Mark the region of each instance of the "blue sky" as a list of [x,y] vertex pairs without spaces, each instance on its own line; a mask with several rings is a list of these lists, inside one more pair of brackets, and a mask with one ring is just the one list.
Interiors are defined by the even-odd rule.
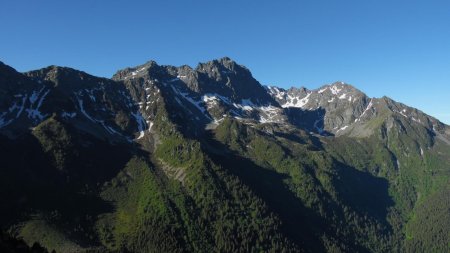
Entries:
[[378,97],[386,95],[396,100],[418,108],[450,124],[450,1],[357,0],[263,1],[236,0],[225,1],[205,0],[117,1],[85,0],[72,1],[50,0],[0,0],[0,60],[20,71],[35,69],[54,64],[76,68],[95,75],[109,77],[118,69],[143,63],[151,59],[161,64],[196,66],[200,62],[227,56],[248,67],[262,84],[271,84],[283,87],[296,86],[305,86],[312,89],[337,80],[350,83],[371,96]]

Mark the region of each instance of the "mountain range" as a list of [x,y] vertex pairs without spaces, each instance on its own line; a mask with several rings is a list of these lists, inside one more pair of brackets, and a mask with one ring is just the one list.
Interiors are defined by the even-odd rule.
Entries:
[[0,62],[0,200],[0,227],[9,237],[21,239],[29,245],[36,243],[56,252],[450,252],[450,126],[418,110],[386,97],[372,98],[347,83],[337,82],[312,90],[303,87],[286,89],[261,85],[245,67],[225,57],[197,65],[195,69],[187,65],[178,67],[158,65],[155,61],[117,71],[111,79],[97,77],[72,68],[53,66],[22,73]]

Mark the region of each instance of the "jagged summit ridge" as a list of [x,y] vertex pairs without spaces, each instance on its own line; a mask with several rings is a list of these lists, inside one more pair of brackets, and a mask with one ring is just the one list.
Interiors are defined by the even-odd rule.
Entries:
[[[153,126],[155,105],[162,99],[185,114],[184,119],[201,129],[216,126],[226,117],[232,117],[250,124],[271,123],[292,125],[320,135],[340,135],[367,136],[372,134],[379,125],[374,123],[378,117],[390,117],[399,118],[419,125],[431,131],[439,131],[445,134],[445,125],[419,111],[385,98],[371,98],[351,85],[343,82],[335,82],[310,91],[306,87],[284,89],[273,86],[263,86],[254,78],[248,69],[227,57],[222,58],[199,64],[195,69],[185,65],[178,67],[166,65],[159,65],[154,61],[149,61],[141,65],[120,70],[110,79],[94,77],[84,72],[65,67],[51,66],[39,70],[27,72],[28,90],[26,96],[38,93],[45,86],[43,99],[39,105],[39,113],[32,107],[26,109],[35,111],[32,122],[37,123],[55,113],[74,119],[82,117],[94,123],[98,123],[110,134],[118,136],[130,136],[130,132],[139,133],[138,140]],[[9,125],[13,120],[12,114],[21,115],[14,108],[22,108],[20,104],[26,105],[17,98],[15,102],[10,101],[4,108],[12,113],[3,112],[1,121],[3,126]],[[122,113],[128,113],[130,120],[118,124],[118,120],[103,113],[116,114],[118,109]],[[49,103],[56,109],[47,111],[48,94],[51,99],[64,95],[70,100]],[[112,100],[123,104],[119,107],[104,104]],[[116,87],[114,91],[106,91],[109,87]],[[91,113],[88,108],[96,108]]]
[[152,61],[146,63],[133,68],[129,68],[119,71],[113,76],[113,80],[132,80],[138,78],[142,78],[148,81],[159,81],[159,82],[180,84],[192,92],[202,94],[215,94],[229,98],[232,102],[239,102],[243,99],[250,99],[253,103],[262,105],[267,104],[274,104],[273,98],[269,95],[258,81],[254,79],[250,71],[245,67],[236,63],[228,57],[225,57],[220,59],[198,64],[195,69],[185,65],[179,67],[159,65]]
[[296,88],[297,87],[292,87],[286,90],[275,86],[267,86],[267,89],[270,94],[277,99],[282,107],[294,107],[310,109],[314,106],[316,107],[326,102],[331,103],[337,100],[346,100],[350,102],[355,102],[361,97],[367,97],[366,95],[351,85],[341,82],[337,82],[326,85],[314,90],[310,90],[304,87]]

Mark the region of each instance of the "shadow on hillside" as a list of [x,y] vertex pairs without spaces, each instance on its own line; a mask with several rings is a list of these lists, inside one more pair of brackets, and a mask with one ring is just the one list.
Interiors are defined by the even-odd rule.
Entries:
[[306,131],[315,133],[326,136],[332,136],[333,134],[325,130],[324,129],[325,109],[321,108],[318,108],[314,110],[304,110],[300,108],[289,107],[284,109],[290,123],[295,126]]
[[298,143],[305,145],[308,145],[309,149],[309,150],[313,150],[317,151],[319,150],[323,150],[323,145],[319,138],[317,136],[311,135],[304,135],[300,136],[296,134],[279,132],[277,131],[278,132],[274,132],[274,135],[288,140],[293,142]]
[[360,213],[367,214],[371,217],[373,217],[381,223],[390,227],[387,221],[388,209],[394,205],[394,201],[390,196],[388,191],[389,187],[389,183],[386,179],[373,176],[370,173],[361,171],[340,162],[335,161],[335,164],[337,164],[338,180],[335,180],[334,185],[336,189],[344,204],[349,206]]
[[313,252],[324,252],[325,250],[318,234],[319,230],[327,225],[312,211],[306,208],[298,197],[288,189],[284,182],[287,176],[264,168],[259,166],[249,159],[241,156],[230,150],[223,144],[210,137],[207,142],[202,143],[203,150],[212,159],[215,164],[218,164],[236,176],[252,189],[254,193],[268,204],[268,208],[280,218],[282,222],[282,230],[285,235],[301,247],[309,249]]
[[[284,183],[288,176],[262,167],[251,160],[231,150],[224,144],[214,139],[213,133],[209,131],[208,136],[202,144],[202,148],[215,163],[220,165],[239,178],[259,197],[267,203],[269,208],[282,220],[282,231],[292,240],[302,247],[315,252],[325,252],[321,236],[325,235],[336,236],[343,235],[336,231],[328,222],[332,221],[318,215],[318,211],[305,207],[301,200]],[[337,175],[333,177],[332,183],[338,197],[338,202],[330,201],[332,198],[327,191],[321,192],[325,206],[325,213],[345,222],[344,214],[349,206],[351,210],[356,211],[361,222],[367,216],[371,220],[375,220],[384,226],[376,228],[380,236],[387,235],[392,232],[392,228],[387,221],[388,210],[394,203],[388,192],[389,183],[386,179],[376,177],[366,172],[361,171],[335,160],[333,164]],[[360,245],[354,238],[342,238],[346,245],[359,252],[368,252],[369,250]],[[354,233],[359,232],[358,228],[353,228],[349,225],[348,229],[355,229]],[[345,213],[347,218],[355,214]],[[313,172],[316,168],[310,168]],[[359,224],[365,226],[370,224]]]
[[[132,157],[128,146],[112,145],[107,142],[88,135],[82,134],[68,126],[66,126],[70,133],[72,142],[67,147],[50,145],[46,146],[30,133],[15,140],[0,137],[0,154],[2,162],[2,167],[0,171],[0,195],[3,204],[0,210],[0,226],[6,228],[20,221],[24,221],[34,218],[29,215],[39,215],[35,218],[46,220],[60,229],[71,231],[82,226],[83,230],[71,233],[81,245],[93,243],[92,239],[87,234],[93,235],[93,223],[96,217],[100,214],[114,211],[112,204],[100,198],[98,193],[104,183],[114,178]],[[63,155],[64,166],[58,167],[52,153]]]

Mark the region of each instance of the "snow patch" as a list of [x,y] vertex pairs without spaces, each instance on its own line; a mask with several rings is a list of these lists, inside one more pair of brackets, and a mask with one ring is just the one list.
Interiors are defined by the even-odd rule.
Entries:
[[[207,117],[210,119],[212,119],[207,113],[206,115],[207,110],[202,106],[200,106],[204,103],[202,100],[198,101],[195,100],[189,96],[189,93],[180,91],[173,86],[171,86],[171,87],[175,93],[180,95],[186,100],[196,107],[199,110]],[[181,105],[182,105],[181,101],[176,97],[175,96],[176,101]]]
[[206,103],[215,102],[219,100],[223,100],[222,101],[228,104],[231,104],[230,100],[228,98],[215,93],[207,93],[201,97],[201,100]]
[[416,122],[421,123],[421,120],[419,119],[414,118],[416,117],[412,117],[412,120]]
[[24,96],[22,99],[22,102],[20,106],[16,106],[18,105],[15,103],[14,104],[11,108],[9,108],[10,113],[11,112],[15,110],[16,109],[18,109],[18,111],[16,115],[16,119],[20,117],[21,114],[24,109],[27,97],[28,96]]
[[147,121],[147,123],[149,127],[148,128],[148,132],[151,132],[152,126],[155,124],[151,121]]
[[326,87],[321,89],[317,92],[320,94],[324,92],[328,89],[330,88],[328,87]]
[[405,113],[404,115],[404,111],[402,111],[398,112],[398,113],[406,118],[408,118],[408,117]]
[[251,100],[249,99],[242,99],[240,104],[233,103],[233,105],[237,108],[243,109],[243,110],[247,111],[251,111],[253,110],[255,106]]
[[279,115],[279,110],[281,110],[277,107],[273,106],[269,105],[271,106],[263,106],[258,108],[260,111],[264,113],[267,117],[264,116],[260,114],[260,119],[258,120],[262,123],[268,123],[277,122],[280,120],[276,120],[275,117]]
[[111,134],[114,134],[121,135],[120,133],[116,131],[112,128],[111,127],[106,125],[104,122],[105,121],[99,121],[99,122],[107,131],[108,132]]
[[[76,95],[76,96],[78,103],[79,108],[82,114],[87,118],[92,121],[92,122],[101,124],[106,131],[111,134],[116,134],[122,136],[124,136],[118,132],[111,127],[107,125],[106,124],[103,120],[98,120],[89,115],[85,110],[83,102],[83,100]],[[70,116],[75,117],[76,115],[76,113],[72,113],[72,114],[66,116]],[[63,115],[65,113],[64,111]],[[64,115],[63,116],[64,118]]]
[[283,91],[282,91],[276,87],[272,86],[268,86],[270,93],[276,97],[277,99],[281,100],[285,98],[286,93]]
[[77,97],[78,103],[80,110],[85,117],[94,122],[99,122],[93,118],[85,111],[83,103],[83,100]]
[[[30,98],[31,105],[29,109],[26,109],[27,114],[28,112],[28,117],[31,119],[37,119],[41,121],[43,120],[46,115],[42,115],[42,114],[39,110],[45,98],[48,94],[51,91],[49,90],[48,90],[39,98],[39,96],[44,89],[46,87],[43,87],[38,93],[34,92],[33,93]],[[33,109],[34,104],[38,99],[40,99],[39,100],[36,106]]]
[[33,91],[33,92],[29,99],[30,103],[33,104],[36,102],[39,97],[39,95],[43,90],[45,88],[44,86],[41,90],[37,91]]
[[260,115],[260,117],[259,122],[262,123],[270,123],[271,121],[263,116]]
[[138,124],[138,129],[140,134],[138,138],[137,136],[137,139],[140,139],[144,137],[145,133],[145,121],[140,112],[139,111],[135,113],[131,113],[136,120],[137,126]]
[[[289,101],[282,105],[283,108],[292,107],[302,108],[307,104],[308,104],[311,93],[308,93],[305,97],[300,99],[297,97],[288,96],[289,100]],[[296,103],[292,102],[295,100],[296,100]]]
[[338,88],[337,85],[334,85],[330,87],[330,89],[332,93],[332,94],[336,95],[340,94],[339,93],[342,89],[343,88]]
[[363,116],[367,113],[367,111],[371,109],[373,105],[373,98],[372,98],[369,103],[368,105],[361,115],[356,119],[355,118],[355,122],[356,122],[360,121]]
[[142,68],[141,68],[135,71],[131,72],[131,73],[133,77],[137,75],[139,73],[145,70],[147,68],[144,67]]
[[67,119],[68,118],[73,118],[77,115],[76,112],[67,112],[63,111],[61,115],[62,117]]
[[316,129],[320,135],[321,134],[324,132],[324,129],[318,126],[318,123],[324,119],[319,119],[315,121],[313,125]]
[[336,131],[336,132],[343,131],[349,127],[348,125],[347,125],[343,127]]
[[2,112],[4,113],[0,114],[0,128],[4,127],[10,124],[13,120],[14,119],[7,120],[3,117],[6,116],[7,112]]
[[168,81],[169,82],[175,82],[181,79],[177,78],[173,78]]

